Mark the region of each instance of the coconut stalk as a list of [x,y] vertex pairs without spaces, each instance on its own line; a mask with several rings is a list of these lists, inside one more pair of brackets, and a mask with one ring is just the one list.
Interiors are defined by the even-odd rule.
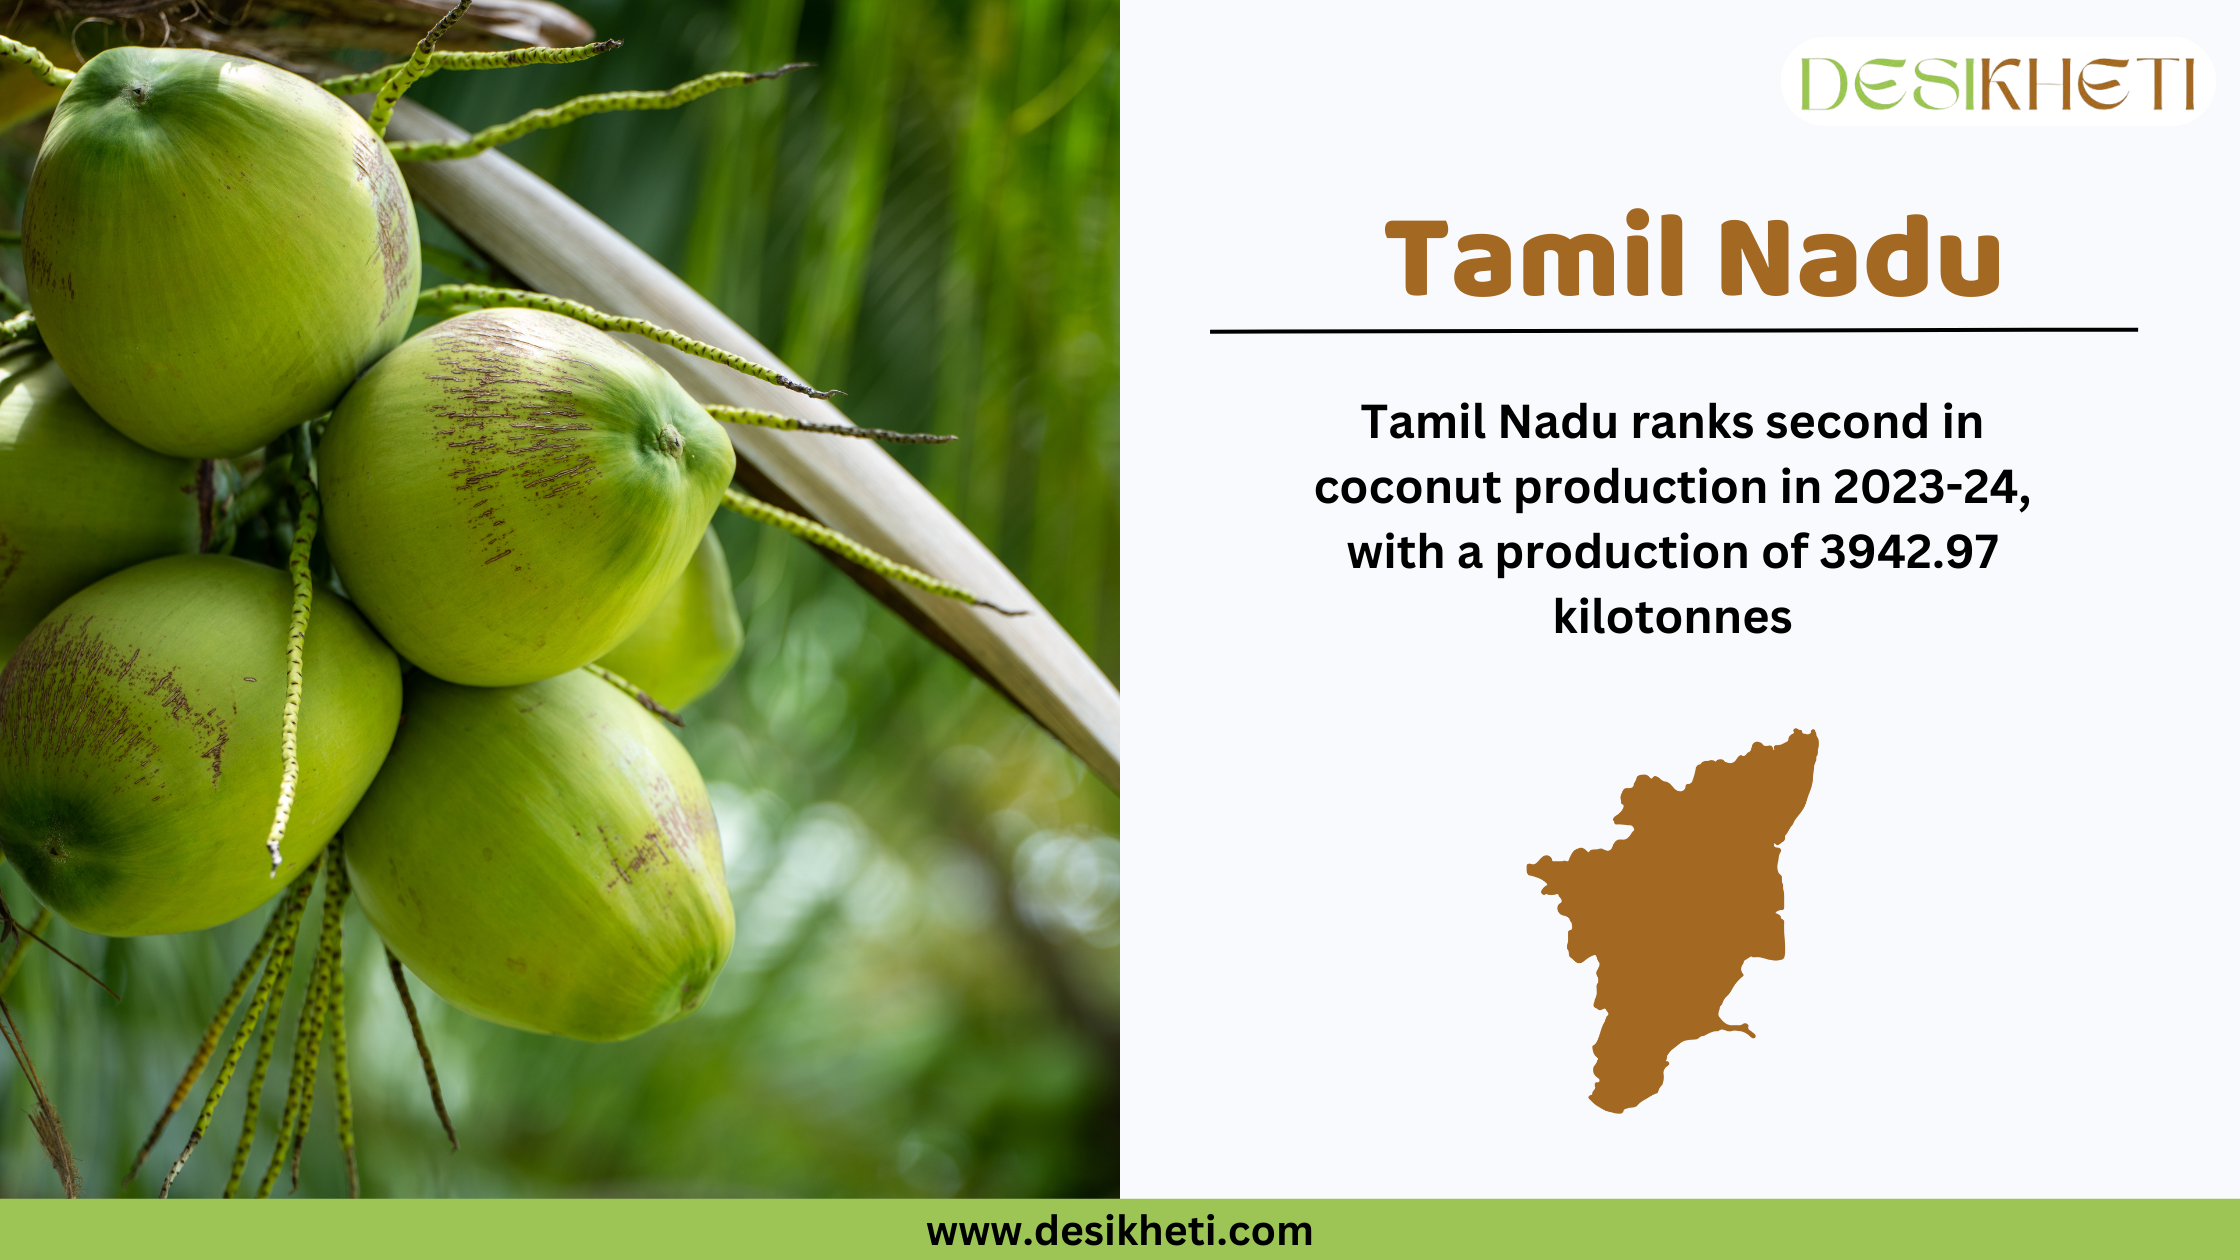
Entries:
[[[1010,618],[890,581],[822,551],[897,613],[1043,725],[1110,786],[1119,787],[1119,696],[1116,688],[1013,574],[890,455],[868,442],[733,423],[726,425],[739,458],[738,482],[749,494],[857,540],[874,551],[972,591],[989,602],[1029,614]],[[616,230],[509,157],[495,151],[460,160],[401,164],[415,199],[529,288],[617,315],[640,318],[798,378],[767,348]],[[810,398],[642,339],[630,338],[705,404],[751,409],[815,424],[854,427],[829,400]],[[390,140],[455,144],[469,133],[408,99],[398,105],[387,133]]]

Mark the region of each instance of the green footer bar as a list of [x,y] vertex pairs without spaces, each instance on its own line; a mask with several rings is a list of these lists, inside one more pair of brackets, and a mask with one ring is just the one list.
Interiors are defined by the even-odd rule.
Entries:
[[987,1250],[1184,1257],[1273,1253],[1342,1257],[1468,1256],[1717,1258],[1796,1257],[2230,1257],[2240,1253],[2240,1209],[2233,1200],[1815,1201],[1337,1201],[1277,1200],[971,1201],[555,1200],[229,1203],[195,1202],[22,1202],[0,1205],[0,1236],[11,1256],[240,1256],[272,1246],[319,1256],[419,1260],[573,1257],[892,1256]]

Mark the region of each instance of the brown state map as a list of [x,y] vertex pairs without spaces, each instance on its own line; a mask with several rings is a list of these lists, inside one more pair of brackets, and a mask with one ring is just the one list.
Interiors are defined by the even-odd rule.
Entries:
[[1660,1090],[1671,1053],[1680,1043],[1722,1030],[1753,1032],[1721,1021],[1720,1010],[1749,957],[1780,960],[1785,954],[1780,846],[1809,797],[1818,748],[1817,734],[1799,730],[1777,748],[1758,743],[1736,761],[1703,761],[1684,791],[1646,774],[1621,793],[1622,808],[1612,821],[1635,829],[1608,849],[1575,850],[1566,862],[1546,857],[1526,867],[1571,922],[1569,955],[1576,962],[1600,958],[1595,1007],[1608,1012],[1595,1048],[1597,1085],[1589,1101],[1614,1114],[1633,1107]]

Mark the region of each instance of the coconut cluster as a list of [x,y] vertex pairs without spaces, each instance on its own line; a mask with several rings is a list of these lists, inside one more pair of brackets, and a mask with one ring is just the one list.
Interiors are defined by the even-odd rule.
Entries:
[[[0,832],[0,851],[51,910],[81,929],[115,936],[190,931],[229,921],[272,899],[340,833],[350,889],[391,951],[451,1003],[502,1024],[596,1041],[630,1037],[695,1008],[728,955],[735,931],[715,822],[701,775],[662,721],[615,678],[678,708],[718,681],[743,642],[712,520],[735,471],[727,433],[658,366],[599,330],[546,310],[488,309],[453,316],[406,340],[421,282],[418,228],[395,158],[367,122],[330,92],[276,67],[204,51],[116,48],[97,55],[67,85],[38,158],[25,207],[22,252],[37,336],[0,351]],[[318,581],[228,549],[238,532],[212,526],[212,498],[265,505],[273,538],[319,535]],[[274,866],[265,843],[283,805]]]

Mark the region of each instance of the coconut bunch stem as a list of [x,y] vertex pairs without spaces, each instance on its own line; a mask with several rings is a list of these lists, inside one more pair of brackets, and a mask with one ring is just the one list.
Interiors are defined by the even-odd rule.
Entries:
[[320,521],[320,502],[310,477],[308,425],[298,429],[290,445],[294,448],[291,471],[299,508],[289,554],[289,570],[294,588],[287,639],[287,687],[282,720],[282,777],[275,815],[266,844],[274,877],[282,865],[281,844],[289,822],[299,775],[298,730],[303,688],[304,645],[316,586],[309,561]]
[[341,855],[342,838],[338,836],[331,846],[332,859],[328,875],[329,901],[327,911],[332,925],[323,925],[323,930],[332,934],[322,940],[330,958],[326,1019],[333,1036],[332,1064],[338,1131],[350,1198],[360,1198],[360,1182],[356,1157],[353,1102],[349,1076],[345,1013],[346,988],[343,964],[342,909],[351,893],[349,874]]
[[409,987],[402,963],[393,952],[385,949],[387,964],[401,1003],[405,1011],[423,1067],[434,1109],[455,1153],[458,1149],[458,1139],[444,1101],[436,1068]]
[[438,21],[418,43],[408,61],[393,69],[378,91],[367,122],[376,136],[383,136],[397,103],[413,83],[435,71],[435,45],[471,6],[473,0],[463,0]]
[[650,694],[613,671],[594,663],[585,665],[583,669],[629,695],[649,711],[681,729],[685,724],[680,716],[662,704]]
[[167,1199],[175,1181],[206,1132],[252,1034],[268,1010],[276,1022],[279,1012],[272,1008],[277,988],[284,987],[287,970],[292,969],[294,942],[309,899],[312,884],[323,862],[316,857],[292,883],[273,914],[273,946],[254,994],[185,1145],[164,1179],[159,1196]]
[[663,91],[618,91],[581,96],[555,106],[536,109],[504,123],[483,129],[460,141],[389,142],[389,149],[398,162],[451,160],[470,157],[534,131],[559,126],[588,115],[605,112],[672,109],[719,90],[775,78],[809,67],[813,63],[790,63],[773,70],[755,72],[719,70]]
[[74,72],[57,67],[38,49],[11,39],[0,37],[0,56],[25,66],[45,83],[56,88],[66,88],[74,78]]
[[[810,64],[792,63],[767,72],[722,71],[704,75],[667,90],[605,92],[578,97],[556,106],[537,109],[456,142],[390,142],[388,148],[398,161],[431,161],[467,158],[532,132],[561,125],[598,112],[672,109],[719,90],[780,77]],[[396,106],[414,83],[440,70],[475,70],[582,61],[620,46],[618,39],[564,48],[528,48],[486,53],[438,52],[435,46],[473,1],[463,0],[422,37],[407,61],[367,72],[322,81],[322,86],[338,94],[372,91],[376,97],[366,120],[376,136],[385,136]],[[40,57],[36,50],[14,44],[25,55]]]
[[[242,1125],[227,1183],[221,1197],[235,1198],[253,1146],[264,1090],[280,1024],[279,1011],[273,1010],[270,1019],[264,1020],[245,1100]],[[281,979],[273,1001],[284,1001],[286,985],[292,977],[294,956],[297,945],[297,933],[291,930],[279,945],[272,965]]]
[[252,1034],[259,1042],[247,1087],[242,1124],[223,1197],[237,1197],[256,1138],[264,1089],[278,1039],[280,1012],[292,974],[312,884],[322,869],[326,872],[325,896],[316,953],[298,1019],[286,1095],[271,1161],[258,1188],[258,1197],[268,1197],[284,1164],[300,1175],[301,1146],[306,1135],[324,1031],[334,1031],[334,1077],[339,1135],[351,1197],[359,1195],[344,1019],[342,924],[350,887],[339,837],[290,885],[240,971],[173,1094],[126,1175],[134,1176],[193,1086],[254,977],[262,971],[245,1016],[186,1145],[164,1181],[164,1198],[204,1134]]
[[849,425],[837,425],[806,421],[786,415],[737,406],[710,404],[703,408],[716,420],[778,430],[816,433],[903,444],[944,444],[958,440],[953,435],[910,433]]
[[0,344],[6,344],[29,336],[36,327],[36,318],[28,309],[18,314],[0,322]]
[[[273,1151],[257,1192],[259,1198],[269,1197],[297,1130],[306,1073],[304,1063],[306,1039],[312,1040],[312,1054],[316,1053],[316,1034],[312,1028],[320,1012],[319,1000],[324,961],[315,952],[311,973],[298,1014],[297,1031],[291,1047],[290,1069],[285,1090],[283,1107],[276,1129]],[[239,1152],[240,1167],[244,1168],[255,1134],[251,1116],[246,1113]],[[261,1056],[275,1043],[280,1013],[276,1010],[266,1028],[260,1052]],[[238,1174],[228,1185],[225,1197],[235,1197],[239,1183]],[[262,1086],[261,1076],[252,1088]],[[260,1061],[260,1068],[268,1066],[268,1062]],[[288,981],[284,971],[282,985]]]
[[[284,1165],[290,1170],[291,1192],[300,1184],[301,1149],[307,1133],[314,1095],[320,1050],[330,1018],[341,1014],[335,992],[341,981],[341,914],[349,892],[339,837],[329,845],[325,858],[327,877],[317,950],[299,1014],[284,1107],[279,1122],[271,1158],[258,1189],[258,1198],[269,1197]],[[347,1158],[354,1166],[354,1137],[345,1128],[343,1142]],[[244,1125],[243,1154],[254,1133]],[[346,1108],[338,1108],[338,1118],[348,1115]],[[338,1087],[346,1080],[338,1074]]]
[[284,915],[284,903],[270,918],[263,933],[238,972],[226,997],[207,1028],[186,1070],[127,1172],[128,1178],[136,1175],[170,1121],[181,1107],[215,1050],[216,1045],[252,981],[272,951],[279,937]]
[[825,526],[729,487],[726,491],[723,506],[756,521],[776,526],[805,540],[832,551],[883,577],[978,607],[987,608],[1006,616],[1022,616],[1025,610],[1005,609],[968,591],[887,558]]
[[728,366],[744,374],[814,398],[828,399],[841,391],[818,391],[773,369],[640,319],[611,315],[579,303],[531,291],[470,284],[453,284],[432,287],[418,294],[417,313],[429,316],[445,316],[478,309],[501,308],[535,309],[562,315],[605,331],[634,334],[677,350]]
[[[612,39],[589,44],[554,48],[530,46],[509,50],[485,52],[432,52],[425,72],[498,69],[538,64],[562,64],[586,60],[620,47],[623,41]],[[409,60],[361,73],[322,80],[319,85],[338,95],[378,92],[395,76],[410,66]]]

